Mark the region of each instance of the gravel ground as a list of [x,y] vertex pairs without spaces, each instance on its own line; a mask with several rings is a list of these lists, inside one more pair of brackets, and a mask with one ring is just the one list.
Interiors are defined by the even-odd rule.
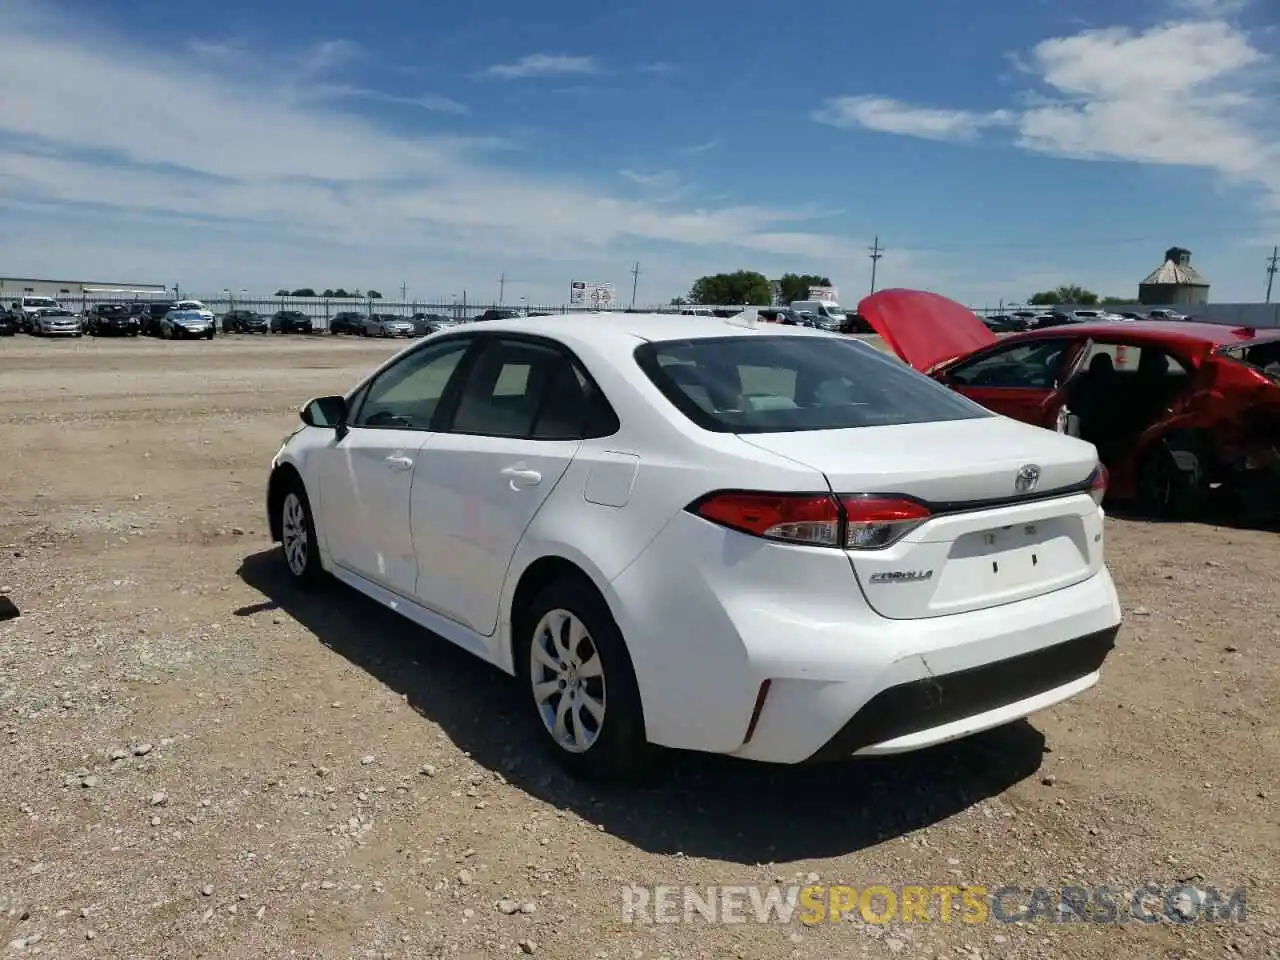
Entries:
[[[261,516],[266,464],[307,397],[341,391],[393,347],[354,340],[219,337],[213,342],[0,340],[0,584],[24,614],[0,625],[0,956],[148,958],[485,958],[534,954],[556,958],[1031,958],[1280,957],[1277,874],[1280,869],[1280,724],[1277,719],[1280,555],[1271,532],[1108,519],[1109,558],[1127,613],[1118,648],[1093,692],[1024,723],[920,755],[820,769],[773,769],[684,755],[648,790],[585,789],[566,780],[540,756],[512,681],[342,587],[308,598],[290,591]],[[861,923],[784,924],[626,923],[622,885],[837,884],[1132,887],[1248,889],[1244,923]]]

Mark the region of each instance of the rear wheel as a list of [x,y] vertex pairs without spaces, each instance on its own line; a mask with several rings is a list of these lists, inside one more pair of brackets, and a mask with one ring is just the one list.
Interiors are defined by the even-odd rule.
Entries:
[[1144,509],[1157,518],[1174,520],[1190,518],[1203,509],[1209,497],[1208,453],[1203,444],[1192,438],[1173,437],[1157,442],[1142,458],[1139,469],[1140,492]]
[[657,750],[647,742],[638,686],[625,642],[605,603],[593,586],[575,577],[553,582],[537,596],[520,623],[515,655],[518,675],[524,683],[543,742],[557,762],[576,777],[604,780],[636,780],[650,770]]

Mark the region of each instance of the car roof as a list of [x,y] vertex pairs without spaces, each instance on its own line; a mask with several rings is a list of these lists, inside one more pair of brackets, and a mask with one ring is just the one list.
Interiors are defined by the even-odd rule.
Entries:
[[520,333],[547,336],[571,345],[575,341],[603,350],[613,347],[630,350],[644,342],[760,335],[830,337],[834,334],[807,328],[770,324],[749,327],[732,318],[646,313],[585,312],[579,313],[524,317],[488,321],[473,330],[477,333]]
[[1259,336],[1268,337],[1280,332],[1253,328],[1203,322],[1181,321],[1138,320],[1120,322],[1078,323],[1065,327],[1051,327],[1014,335],[1009,340],[1052,338],[1061,337],[1064,333],[1109,339],[1116,337],[1137,341],[1194,344],[1217,347],[1230,345],[1254,339]]

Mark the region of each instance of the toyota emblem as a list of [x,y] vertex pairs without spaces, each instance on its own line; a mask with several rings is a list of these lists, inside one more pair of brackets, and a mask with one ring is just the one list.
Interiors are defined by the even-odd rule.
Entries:
[[1040,476],[1040,468],[1034,464],[1027,464],[1019,468],[1015,480],[1015,489],[1022,494],[1034,490],[1038,483]]

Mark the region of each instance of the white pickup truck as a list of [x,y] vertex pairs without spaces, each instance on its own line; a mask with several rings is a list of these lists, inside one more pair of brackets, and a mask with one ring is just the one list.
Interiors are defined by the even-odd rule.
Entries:
[[41,311],[53,309],[60,310],[65,308],[56,299],[49,297],[29,295],[25,295],[12,302],[12,313],[22,329],[28,332],[32,330],[36,319]]

